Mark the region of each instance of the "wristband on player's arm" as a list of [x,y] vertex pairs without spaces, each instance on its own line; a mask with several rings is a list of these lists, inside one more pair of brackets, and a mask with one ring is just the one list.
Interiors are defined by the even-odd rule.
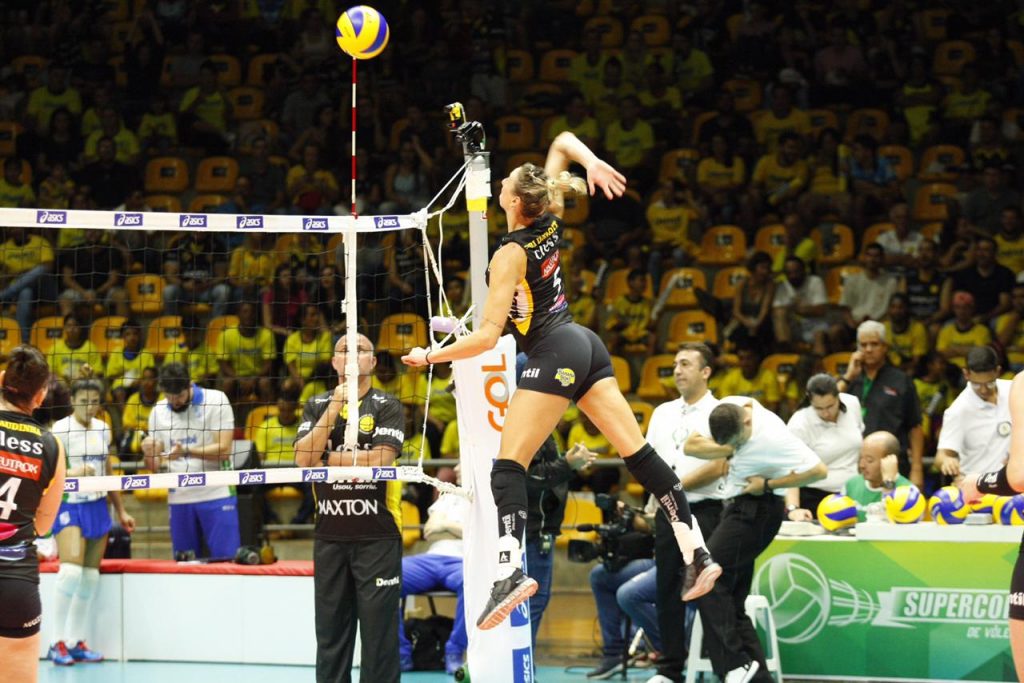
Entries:
[[984,494],[989,493],[1004,496],[1012,496],[1018,493],[1010,484],[1008,480],[1007,467],[1004,465],[1000,470],[984,474],[979,476],[976,485],[979,492]]

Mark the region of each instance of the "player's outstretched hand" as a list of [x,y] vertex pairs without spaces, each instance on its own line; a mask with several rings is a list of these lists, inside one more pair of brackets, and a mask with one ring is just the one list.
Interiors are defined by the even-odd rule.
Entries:
[[402,356],[401,359],[405,365],[413,367],[422,367],[429,364],[426,358],[428,350],[421,347],[413,347],[408,354]]
[[590,196],[596,195],[596,188],[602,189],[609,200],[622,196],[625,191],[627,182],[625,176],[609,164],[601,159],[596,159],[592,165],[587,169],[587,179]]

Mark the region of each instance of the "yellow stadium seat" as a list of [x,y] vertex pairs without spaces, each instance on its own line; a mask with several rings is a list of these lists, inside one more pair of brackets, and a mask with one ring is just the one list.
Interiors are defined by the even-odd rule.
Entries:
[[219,84],[223,86],[232,87],[240,85],[241,81],[241,66],[238,58],[227,54],[215,54],[208,57],[208,60],[212,62],[217,70]]
[[735,295],[741,281],[749,277],[749,272],[745,266],[733,266],[717,270],[713,283],[712,293],[715,298],[731,302]]
[[691,342],[703,342],[716,345],[718,341],[717,323],[714,317],[702,310],[687,310],[675,314],[670,321],[665,341],[662,345],[662,350],[667,353],[676,351],[680,343]]
[[519,152],[509,156],[506,162],[506,175],[526,163],[531,163],[543,169],[545,161],[545,157],[539,153],[533,152]]
[[846,132],[845,136],[847,140],[852,140],[858,135],[864,134],[872,137],[877,141],[883,140],[890,122],[889,114],[882,109],[862,108],[851,112],[847,120]]
[[594,16],[587,20],[584,25],[583,30],[584,34],[592,30],[598,31],[601,37],[601,44],[603,48],[616,48],[621,47],[623,43],[624,33],[623,25],[619,19],[611,16]]
[[663,274],[659,298],[671,286],[672,288],[665,301],[665,308],[696,308],[699,304],[696,293],[697,289],[707,290],[706,275],[702,269],[682,267],[671,270]]
[[125,282],[131,311],[138,315],[157,315],[163,310],[163,291],[165,283],[161,276],[150,274],[130,275]]
[[205,341],[207,348],[212,351],[216,350],[219,338],[224,329],[237,328],[239,324],[239,319],[237,315],[229,314],[210,319],[208,323]]
[[819,264],[826,266],[841,264],[851,260],[854,256],[854,238],[852,229],[844,224],[835,223],[821,227],[813,228],[810,236],[817,246],[819,255],[818,260]]
[[63,337],[64,327],[64,316],[48,316],[36,320],[31,327],[30,336],[30,343],[44,353],[48,353],[56,341]]
[[144,201],[146,206],[153,212],[163,212],[180,213],[182,209],[181,203],[179,198],[172,195],[157,194],[146,196]]
[[816,139],[823,129],[830,128],[840,130],[838,119],[834,111],[827,109],[811,109],[806,112],[810,121],[811,129],[811,135]]
[[272,70],[280,58],[280,53],[262,53],[253,56],[250,60],[247,66],[247,77],[246,81],[248,85],[257,86],[265,86]]
[[613,370],[616,378],[619,390],[624,394],[628,393],[631,389],[631,370],[628,362],[624,357],[612,355],[611,358]]
[[17,137],[23,133],[23,128],[17,121],[0,121],[0,158],[5,158],[15,156],[17,149]]
[[946,9],[925,9],[915,13],[914,20],[916,24],[920,35],[927,42],[932,43],[945,40],[947,36],[947,20],[950,14],[950,10]]
[[36,55],[22,55],[14,58],[11,62],[11,66],[14,72],[22,77],[27,71],[41,72],[47,68],[49,61],[47,58]]
[[541,57],[538,76],[542,81],[562,84],[568,81],[571,74],[572,61],[578,55],[574,50],[564,49],[553,49],[545,52]]
[[21,334],[21,330],[16,320],[5,316],[0,316],[0,359],[6,360],[14,348],[22,343]]
[[711,110],[713,111],[705,111],[701,112],[694,117],[691,139],[691,144],[697,144],[700,139],[701,130],[704,124],[713,119],[718,115],[717,111]]
[[934,183],[922,185],[915,195],[912,212],[912,219],[916,221],[945,221],[948,215],[947,201],[956,197],[957,191],[956,186],[948,183]]
[[526,50],[516,49],[508,49],[505,54],[505,73],[510,83],[523,83],[528,82],[533,78],[534,72],[534,66],[532,54]]
[[649,423],[655,407],[650,402],[638,400],[629,401],[630,407],[640,427],[642,432],[646,434]]
[[935,48],[933,60],[933,71],[935,75],[958,75],[966,63],[974,61],[975,57],[975,50],[971,42],[960,40],[952,40],[939,43]]
[[419,509],[412,503],[403,499],[401,502],[402,524],[403,524],[402,535],[403,547],[409,549],[421,539],[421,521]]
[[732,93],[735,103],[736,111],[743,113],[756,111],[761,106],[762,100],[762,91],[760,83],[755,80],[743,78],[727,80],[722,87]]
[[229,193],[234,191],[239,172],[239,164],[235,159],[225,156],[217,156],[203,159],[199,163],[196,171],[195,190],[200,193]]
[[769,370],[776,375],[780,388],[785,385],[789,378],[793,373],[796,366],[800,359],[800,356],[796,354],[771,354],[763,358],[760,366],[762,370]]
[[782,223],[764,226],[758,229],[755,235],[755,240],[754,247],[755,251],[762,251],[767,253],[774,259],[776,255],[786,250],[785,238],[786,234],[785,227]]
[[928,182],[955,182],[961,174],[961,169],[965,166],[966,156],[964,149],[959,146],[942,144],[931,146],[925,149],[921,157],[918,174],[920,180]]
[[427,324],[422,317],[414,313],[400,313],[387,316],[381,323],[378,342],[376,346],[377,350],[385,350],[394,355],[403,354],[413,347],[426,347],[428,343]]
[[189,202],[188,211],[197,213],[210,212],[227,203],[228,199],[227,195],[217,194],[198,194]]
[[698,257],[698,264],[706,266],[726,266],[737,265],[742,262],[746,255],[746,237],[744,233],[739,227],[732,225],[718,225],[709,229],[703,236]]
[[654,47],[663,46],[668,43],[672,33],[671,26],[668,20],[665,16],[657,14],[643,14],[633,19],[630,25],[630,32],[639,32],[643,36],[645,44],[649,47]]
[[149,324],[146,332],[145,349],[161,359],[181,344],[183,340],[182,320],[180,316],[161,316],[152,320]]
[[106,316],[97,319],[93,322],[90,332],[90,340],[102,356],[107,357],[111,354],[120,352],[123,348],[124,344],[120,328],[127,318],[120,316]]
[[497,149],[504,151],[525,151],[535,147],[536,136],[533,121],[525,116],[513,115],[499,117],[494,124],[498,136]]
[[870,244],[878,241],[880,235],[894,228],[892,222],[881,222],[873,224],[866,228],[862,238],[860,253],[862,256],[865,248]]
[[693,176],[696,166],[700,159],[700,153],[694,148],[679,148],[667,151],[663,154],[660,161],[659,180],[663,181],[677,179],[685,181]]
[[536,119],[541,119],[553,115],[562,109],[565,96],[565,89],[563,85],[537,81],[525,84],[517,101],[517,109],[522,115]]
[[904,181],[912,175],[914,170],[914,162],[912,150],[902,145],[883,145],[878,148],[877,153],[878,157],[886,159],[893,169],[900,181]]
[[596,540],[596,532],[579,532],[574,528],[583,524],[600,524],[604,522],[601,510],[597,507],[592,498],[592,494],[580,492],[570,492],[567,499],[562,527],[563,531],[556,539],[556,547],[567,547],[570,540],[579,540],[592,541]]
[[851,352],[839,352],[827,355],[822,360],[823,371],[833,376],[839,376],[845,373],[846,369],[850,362]]
[[144,186],[147,193],[179,193],[189,188],[189,175],[188,166],[185,160],[179,157],[157,157],[150,160],[146,163]]
[[250,411],[246,418],[245,433],[245,438],[251,441],[255,439],[255,430],[258,426],[262,425],[264,421],[270,417],[278,415],[278,409],[277,405],[272,404],[270,405],[261,405],[254,408]]
[[[609,271],[604,284],[604,289],[603,304],[610,305],[619,297],[625,294],[629,291],[628,286],[628,279],[629,269],[623,268]],[[650,275],[646,275],[645,297],[653,297],[653,287]]]
[[636,392],[637,398],[661,401],[678,397],[678,393],[675,388],[674,378],[675,356],[673,352],[664,354],[658,354],[646,358],[642,367],[640,382]]
[[843,285],[848,277],[856,273],[862,272],[863,268],[858,265],[836,266],[827,272],[825,279],[825,285],[829,303],[833,305],[838,305],[841,298]]
[[232,107],[233,120],[240,121],[256,120],[262,118],[265,99],[264,91],[260,87],[248,86],[237,86],[228,91],[227,95]]

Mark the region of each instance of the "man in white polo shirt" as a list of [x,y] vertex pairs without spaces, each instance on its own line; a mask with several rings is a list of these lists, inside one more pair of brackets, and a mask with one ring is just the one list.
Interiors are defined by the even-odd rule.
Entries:
[[955,478],[963,472],[986,472],[998,470],[1006,463],[1010,446],[1011,420],[1009,406],[1010,380],[998,379],[1002,371],[997,354],[990,346],[974,347],[969,351],[963,373],[968,385],[944,413],[935,463],[943,474]]
[[744,605],[751,588],[755,560],[774,538],[783,521],[785,489],[797,487],[822,479],[827,475],[827,468],[810,448],[789,431],[785,423],[754,399],[740,396],[722,398],[708,418],[710,438],[698,433],[691,434],[684,447],[686,454],[705,459],[731,458],[725,486],[726,500],[719,525],[708,540],[708,550],[721,562],[723,573],[715,588],[698,601],[705,632],[705,644],[715,672],[727,683],[774,680],[766,670],[763,652],[756,630],[745,613]]
[[223,392],[191,383],[188,369],[184,364],[173,362],[160,367],[158,385],[165,396],[154,406],[149,418],[147,438],[143,440],[142,447],[147,467],[158,472],[165,466],[168,471],[178,473],[179,487],[168,490],[172,547],[175,557],[202,556],[204,544],[211,557],[233,558],[240,544],[236,499],[227,486],[205,486],[205,471],[220,471],[230,458],[232,450],[234,419],[230,402]]
[[[654,411],[648,426],[647,439],[666,463],[672,467],[683,483],[693,515],[697,522],[694,527],[709,536],[715,531],[721,514],[724,477],[729,465],[725,459],[707,462],[683,454],[683,445],[692,432],[708,432],[708,417],[718,402],[707,387],[713,369],[714,353],[705,343],[682,343],[675,356],[674,379],[681,398],[660,404]],[[647,683],[682,683],[682,672],[687,656],[687,644],[685,636],[685,604],[679,599],[683,583],[683,563],[668,520],[663,511],[656,514],[655,554],[657,581],[657,609],[662,648],[657,664],[658,673]]]

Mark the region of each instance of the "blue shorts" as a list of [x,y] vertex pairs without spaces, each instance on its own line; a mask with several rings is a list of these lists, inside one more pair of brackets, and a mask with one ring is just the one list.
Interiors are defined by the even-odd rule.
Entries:
[[52,531],[55,536],[66,527],[79,527],[83,538],[93,540],[102,538],[110,531],[112,524],[106,496],[95,501],[76,503],[62,502],[55,522]]
[[219,558],[234,558],[238,548],[241,544],[236,499],[233,495],[222,499],[195,503],[169,504],[169,518],[173,553],[191,550],[197,557],[205,556],[202,552],[204,541],[210,557]]

